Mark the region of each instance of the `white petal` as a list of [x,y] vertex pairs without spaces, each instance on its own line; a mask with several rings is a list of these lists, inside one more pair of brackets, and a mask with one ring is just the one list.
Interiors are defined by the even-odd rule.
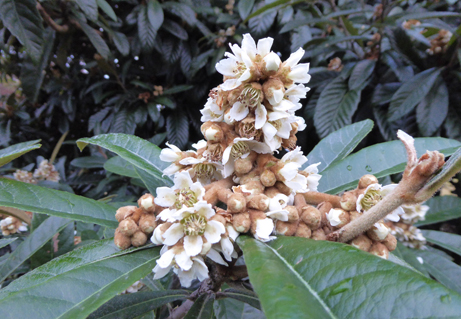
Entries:
[[266,62],[265,67],[268,72],[272,71],[276,71],[279,69],[281,62],[280,58],[279,57],[276,53],[272,52],[268,54],[264,57],[265,64]]
[[292,68],[288,76],[291,79],[295,82],[300,83],[308,83],[312,77],[307,73],[309,69],[309,65],[308,63],[306,64],[300,64]]
[[224,83],[219,86],[223,89],[221,90],[228,91],[237,88],[241,83],[242,82],[238,79],[227,79]]
[[193,265],[193,261],[183,248],[180,253],[175,255],[175,260],[178,266],[183,270],[190,270]]
[[223,254],[228,262],[232,260],[232,254],[234,251],[234,246],[228,237],[226,237],[221,240],[221,247],[223,251]]
[[168,207],[172,206],[175,202],[176,200],[176,196],[175,191],[168,187],[158,187],[156,190],[157,196],[154,200],[155,204],[156,204],[163,207]]
[[227,266],[229,266],[228,265],[221,256],[215,249],[212,249],[205,255],[209,258],[215,262],[222,265]]
[[262,128],[265,123],[266,123],[267,119],[267,111],[265,107],[261,104],[259,104],[256,109],[255,112],[256,117],[255,124],[255,128],[258,129]]
[[247,143],[250,147],[250,149],[258,153],[263,154],[271,153],[271,151],[269,147],[265,144],[260,142],[254,141],[248,141]]
[[198,280],[201,281],[202,281],[208,278],[208,269],[202,258],[196,257],[194,259],[194,268],[195,274]]
[[163,170],[163,175],[169,176],[173,175],[178,172],[181,168],[182,167],[175,164],[172,164]]
[[262,128],[263,132],[265,136],[265,140],[268,139],[270,140],[271,139],[277,134],[277,130],[273,125],[268,122],[266,122]]
[[179,161],[180,164],[185,165],[192,165],[204,162],[205,160],[205,158],[198,159],[193,157],[188,157]]
[[224,165],[229,162],[230,157],[230,153],[232,149],[233,144],[230,145],[224,150],[222,158],[222,162]]
[[220,241],[221,239],[221,234],[225,233],[225,228],[223,224],[217,221],[213,220],[212,220],[207,223],[204,235],[208,242],[212,243],[216,243]]
[[266,216],[272,218],[272,219],[276,219],[282,221],[288,221],[288,216],[289,212],[285,210],[280,210],[276,211],[271,211],[266,213]]
[[211,204],[210,204],[205,201],[198,201],[194,206],[194,210],[196,213],[197,214],[204,217],[208,220],[209,219],[216,214],[215,213],[215,212]]
[[166,142],[166,145],[171,148],[174,152],[180,152],[178,153],[182,152],[178,147],[174,145],[169,143],[170,142]]
[[341,222],[340,218],[339,218],[343,211],[340,209],[331,209],[326,215],[327,218],[330,223],[330,225],[335,227],[336,226],[340,224],[341,224]]
[[249,111],[247,107],[243,104],[239,102],[235,102],[230,111],[230,114],[231,118],[237,121],[239,121],[243,119],[248,115]]
[[162,149],[161,153],[159,157],[162,161],[167,162],[173,162],[177,160],[181,157],[180,152],[179,154],[170,149]]
[[179,270],[178,273],[178,277],[180,281],[182,287],[189,288],[192,282],[195,278],[194,273],[191,271],[185,271]]
[[163,240],[162,233],[159,226],[157,226],[154,231],[152,236],[151,237],[151,242],[157,245],[159,245],[163,244]]
[[179,223],[174,223],[176,224],[173,224],[167,229],[163,235],[164,240],[164,244],[170,246],[175,245],[184,235],[184,231],[183,227],[184,226]]
[[301,60],[304,55],[304,50],[301,48],[299,48],[296,52],[292,53],[289,58],[285,61],[285,66],[293,67]]
[[255,236],[257,239],[265,241],[270,240],[270,234],[273,232],[274,228],[274,223],[271,218],[266,218],[264,219],[258,219],[256,222],[256,232]]
[[171,269],[172,266],[169,266],[165,268],[163,268],[158,265],[156,265],[153,270],[154,274],[155,272],[153,279],[158,279],[162,278],[166,275],[168,274]]
[[235,160],[231,159],[224,165],[223,173],[223,177],[226,178],[232,175],[234,171],[234,161]]
[[281,175],[286,179],[284,180],[289,181],[295,178],[298,173],[298,168],[299,166],[295,163],[290,162],[285,164],[283,168],[279,170],[280,175]]
[[218,62],[215,66],[216,70],[220,73],[225,76],[231,76],[229,77],[235,76],[234,72],[233,72],[236,67],[237,67],[236,60],[231,58],[227,58],[229,59],[224,59]]
[[203,241],[201,236],[189,236],[191,235],[184,237],[184,248],[188,256],[194,256],[198,255],[201,251],[202,249]]
[[250,58],[253,59],[255,58],[255,55],[257,51],[256,44],[254,40],[249,33],[243,35],[243,38],[241,47]]
[[193,182],[188,172],[181,172],[177,174],[176,174],[174,178],[174,189],[185,189],[190,188],[193,183]]
[[197,199],[197,200],[201,200],[205,194],[205,190],[201,183],[199,182],[195,182],[190,186],[190,190],[196,195]]
[[274,39],[270,37],[268,37],[266,38],[261,39],[258,41],[257,48],[258,54],[263,57],[264,57],[268,54],[269,54],[271,47],[273,43]]
[[157,263],[161,268],[165,268],[169,267],[172,263],[173,259],[175,256],[174,249],[170,249],[164,253],[157,261]]

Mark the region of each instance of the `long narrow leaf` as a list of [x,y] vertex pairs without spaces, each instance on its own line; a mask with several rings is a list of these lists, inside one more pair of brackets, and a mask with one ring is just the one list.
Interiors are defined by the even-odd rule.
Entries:
[[449,220],[459,218],[461,217],[461,198],[456,197],[452,196],[440,196],[429,199],[425,204],[430,207],[429,211],[426,213],[425,220],[417,222],[415,225],[419,227],[419,226],[428,225]]
[[24,154],[33,150],[41,147],[41,144],[39,144],[40,140],[32,140],[34,141],[30,141],[17,144],[7,147],[1,150],[0,151],[0,167],[23,155]]
[[461,236],[454,234],[447,233],[439,231],[431,230],[422,230],[423,235],[426,239],[428,241],[439,246],[451,251],[461,256]]

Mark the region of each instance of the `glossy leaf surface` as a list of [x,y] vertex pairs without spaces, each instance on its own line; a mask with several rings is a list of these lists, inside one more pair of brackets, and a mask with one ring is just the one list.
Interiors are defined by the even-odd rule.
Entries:
[[448,220],[459,218],[461,217],[461,198],[453,196],[438,196],[430,199],[426,202],[424,204],[430,207],[429,211],[425,214],[425,220],[419,221],[414,225],[418,226],[428,225]]
[[34,140],[13,145],[0,150],[0,167],[8,163],[24,154],[33,150],[41,147],[41,144],[37,144],[41,141],[39,140]]

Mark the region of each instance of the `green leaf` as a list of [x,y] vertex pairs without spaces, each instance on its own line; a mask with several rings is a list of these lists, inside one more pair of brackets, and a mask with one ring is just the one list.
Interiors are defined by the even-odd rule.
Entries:
[[438,68],[431,68],[416,75],[401,86],[394,95],[390,103],[389,112],[389,121],[394,121],[402,117],[412,111],[417,104],[422,101],[424,97],[428,94],[439,76],[442,69]]
[[215,295],[202,294],[197,298],[192,306],[184,318],[185,319],[212,319],[213,317],[213,304],[215,299]]
[[450,12],[435,11],[431,12],[417,12],[409,13],[405,12],[401,14],[388,17],[388,19],[392,19],[398,18],[399,21],[414,19],[418,20],[427,19],[443,18],[452,17],[460,17],[461,15],[461,14],[454,12]]
[[[436,282],[409,269],[359,250],[349,245],[325,241],[316,241],[302,238],[281,236],[268,244],[246,236],[240,236],[238,242],[243,251],[251,282],[260,299],[263,310],[268,318],[298,318],[300,313],[305,318],[381,318],[438,318],[457,317],[461,311],[461,296]],[[403,307],[401,306],[415,301],[416,297],[418,301],[418,307]]]
[[42,44],[44,43],[43,34],[44,30],[41,17],[36,7],[36,0],[0,0],[0,13],[3,24],[21,43],[26,49],[26,51],[34,62],[38,63],[39,60],[42,53]]
[[439,172],[428,181],[424,187],[424,189],[429,190],[429,189],[434,192],[441,188],[444,183],[450,179],[456,174],[461,171],[461,146],[450,157],[445,163],[442,167]]
[[98,17],[98,6],[96,0],[75,0],[75,1],[83,12],[84,12],[87,18],[92,21],[97,21]]
[[115,208],[101,202],[96,201],[92,199],[79,196],[66,192],[50,189],[31,184],[5,179],[0,179],[0,206],[12,207],[28,211],[77,220],[86,222],[90,222],[101,225],[115,228],[119,225],[115,218]]
[[416,109],[416,118],[420,132],[425,136],[431,136],[438,130],[446,118],[448,113],[449,98],[449,93],[444,81],[440,81],[439,85],[435,86],[425,97],[418,105]]
[[0,248],[2,248],[10,244],[19,238],[17,238],[17,237],[15,238],[4,238],[0,239]]
[[104,169],[110,172],[123,176],[125,176],[133,178],[139,178],[139,177],[136,172],[133,165],[119,156],[115,156],[107,160],[104,164]]
[[175,301],[185,299],[189,294],[189,292],[185,290],[167,290],[165,291],[139,292],[117,296],[112,299],[103,305],[96,311],[91,314],[87,319],[114,319],[133,318],[155,309],[165,304]]
[[117,22],[117,17],[114,11],[107,1],[105,0],[96,0],[96,2],[99,8],[109,16],[113,21]]
[[238,3],[238,8],[239,14],[242,20],[245,20],[248,16],[250,14],[255,2],[255,0],[240,0]]
[[[274,23],[277,12],[276,10],[267,10],[269,11],[263,10],[265,11],[253,17],[249,20],[248,25],[252,33],[259,35],[262,35],[268,32],[268,31]],[[246,18],[253,16],[253,14]],[[258,9],[256,12],[259,11]]]
[[24,154],[33,150],[41,147],[41,144],[37,144],[41,141],[39,140],[32,140],[34,141],[30,141],[16,144],[5,148],[1,150],[0,151],[0,167],[23,155]]
[[135,173],[136,171],[137,176],[143,183],[147,189],[153,196],[157,196],[156,193],[156,189],[159,187],[167,186],[163,180],[160,180],[153,176],[148,173],[144,170],[134,167]]
[[146,5],[141,5],[138,16],[138,33],[143,49],[149,50],[154,47],[156,35],[158,30],[162,24],[164,19],[164,15],[163,10],[161,6],[157,0],[148,0]]
[[261,306],[258,298],[256,294],[252,291],[246,289],[242,289],[228,288],[229,289],[225,289],[222,293],[226,296],[230,298],[238,300],[248,304],[253,307],[257,309],[261,309]]
[[389,103],[391,100],[393,95],[398,89],[401,85],[402,84],[398,83],[393,82],[393,83],[378,84],[375,89],[373,93],[372,102],[373,105],[381,105]]
[[[258,9],[250,15],[246,17],[244,21],[242,23],[244,24],[248,22],[251,18],[257,17],[269,10],[276,7],[287,3],[291,1],[289,0],[275,0],[277,1],[272,1],[266,5]],[[276,14],[275,10],[272,12],[275,12]],[[244,1],[246,0],[242,0]]]
[[96,30],[91,27],[81,19],[77,19],[80,25],[82,30],[87,36],[99,54],[106,60],[108,59],[110,52],[110,50],[106,43]]
[[71,165],[76,167],[83,168],[102,168],[107,160],[104,158],[100,156],[88,156],[86,157],[82,157],[76,158],[70,162]]
[[173,144],[182,149],[186,146],[189,138],[189,121],[187,117],[184,113],[180,112],[174,112],[168,116],[166,121],[166,125],[167,135],[169,143]]
[[304,168],[311,164],[322,162],[318,167],[320,173],[331,165],[343,159],[352,152],[359,143],[366,137],[373,127],[373,121],[369,120],[365,120],[360,122],[352,124],[331,133],[317,144],[311,152],[307,155],[308,161],[303,168]]
[[118,32],[113,32],[113,40],[115,45],[121,54],[124,56],[128,55],[130,51],[130,44],[125,34]]
[[354,90],[348,91],[348,85],[341,77],[337,77],[329,84],[325,88],[321,93],[316,106],[314,117],[314,124],[320,137],[325,137],[329,134],[351,123],[352,121],[352,117],[356,110],[360,101],[360,92]]
[[193,88],[195,86],[191,85],[177,85],[165,90],[164,90],[163,94],[165,95],[169,94],[173,94],[182,92],[187,91]]
[[140,250],[132,253],[100,260],[88,264],[84,264],[73,269],[55,276],[32,287],[16,291],[0,301],[0,307],[5,313],[2,318],[34,318],[40,313],[39,317],[43,319],[52,318],[70,318],[74,319],[85,318],[103,304],[141,278],[151,273],[159,256],[159,248]]
[[215,301],[214,306],[214,312],[217,319],[265,319],[264,313],[258,309],[254,308],[247,304],[234,299],[228,298],[223,298]]
[[182,40],[188,40],[188,32],[177,23],[169,19],[165,19],[162,25],[163,28],[171,34]]
[[115,153],[133,165],[147,172],[151,175],[167,184],[171,184],[171,180],[167,177],[163,177],[163,169],[167,167],[169,163],[162,162],[159,157],[160,155],[161,149],[155,145],[143,139],[132,135],[120,134],[104,134],[89,138],[78,139],[77,144],[81,151],[86,145],[90,144],[97,145]]
[[16,269],[51,239],[52,239],[54,235],[65,227],[71,221],[67,219],[56,217],[49,217],[25,239],[10,255],[8,259],[3,263],[0,269],[0,283],[6,278]]
[[[374,145],[363,149],[356,153],[350,155],[341,161],[329,167],[322,172],[322,178],[318,187],[319,191],[334,194],[338,193],[344,190],[355,188],[361,176],[368,174],[373,174],[378,178],[402,172],[406,166],[407,156],[403,144],[399,141],[391,141]],[[459,141],[435,137],[433,138],[415,138],[415,147],[420,157],[427,150],[437,150],[447,156],[453,154],[461,145]]]
[[355,65],[353,69],[350,77],[348,83],[349,90],[361,90],[363,86],[367,80],[373,73],[376,62],[373,60],[366,59],[359,62]]
[[437,245],[441,247],[451,251],[461,256],[461,236],[454,234],[447,233],[439,231],[431,230],[422,230],[422,232],[427,241]]
[[429,211],[425,214],[425,220],[416,222],[415,226],[419,227],[421,226],[433,224],[461,217],[461,198],[453,196],[440,196],[429,199],[425,204],[430,207]]
[[24,94],[26,95],[30,102],[34,104],[36,101],[46,73],[45,69],[48,65],[49,60],[52,50],[54,44],[55,34],[54,30],[50,28],[45,31],[44,38],[45,39],[40,58],[37,65],[26,61],[22,65],[20,78],[21,80],[21,84]]
[[413,249],[409,248],[405,246],[400,242],[398,242],[397,247],[392,253],[404,260],[409,265],[427,277],[430,278],[429,272],[427,270],[421,262],[420,257],[418,260],[418,252],[421,250]]
[[461,294],[461,267],[436,253],[424,250],[418,250],[416,253],[422,258],[424,266],[431,275],[438,281],[442,284],[449,288]]

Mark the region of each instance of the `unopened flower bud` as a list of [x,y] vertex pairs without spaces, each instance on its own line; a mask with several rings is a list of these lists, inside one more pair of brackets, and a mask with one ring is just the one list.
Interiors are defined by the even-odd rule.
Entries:
[[136,207],[134,210],[133,214],[126,219],[131,219],[136,223],[138,223],[141,216],[145,214],[145,211],[144,213],[143,209]]
[[378,183],[378,179],[373,175],[369,174],[366,174],[361,177],[358,184],[358,188],[361,189],[366,189],[369,185]]
[[237,158],[239,159],[235,160],[234,167],[236,173],[240,175],[246,174],[252,170],[253,168],[253,163],[250,158],[246,157],[247,158]]
[[272,171],[266,169],[266,170],[263,171],[260,177],[260,180],[263,186],[264,185],[266,187],[270,187],[275,185],[276,181],[277,181],[275,175]]
[[243,194],[235,194],[234,192],[234,194],[230,196],[227,200],[227,207],[230,212],[235,213],[243,212],[245,210],[246,206],[246,200]]
[[139,247],[143,245],[147,242],[147,236],[144,232],[140,231],[138,231],[134,233],[131,239],[131,244],[135,247]]
[[363,234],[361,234],[350,242],[350,246],[351,245],[363,251],[368,251],[370,248],[372,244],[372,240],[365,235]]
[[219,142],[223,140],[224,138],[224,133],[221,127],[218,125],[214,123],[210,122],[206,122],[202,125],[201,129],[202,133],[207,141],[212,141]]
[[125,219],[120,222],[118,228],[121,233],[127,236],[132,236],[138,229],[138,227],[134,221],[130,219]]
[[333,205],[329,202],[321,202],[317,207],[318,210],[320,211],[321,215],[322,222],[320,223],[323,225],[330,225],[329,221],[326,216],[326,215],[333,207]]
[[356,210],[356,206],[357,198],[354,192],[345,192],[341,197],[340,202],[341,208],[347,211],[351,211]]
[[397,246],[397,241],[396,237],[389,233],[386,237],[382,244],[386,246],[386,247],[390,252],[395,250]]
[[349,212],[351,221],[352,221],[361,216],[362,214],[354,210]]
[[202,237],[204,238],[202,238],[204,242],[203,241],[202,249],[200,253],[200,255],[206,255],[210,250],[212,246],[212,244],[207,241],[206,238]]
[[289,135],[291,136],[287,139],[282,139],[282,147],[283,147],[291,151],[292,150],[293,150],[296,148],[297,138],[295,135]]
[[322,218],[319,210],[313,206],[307,205],[302,208],[301,216],[300,217],[302,221],[312,229],[314,230],[319,228],[320,227]]
[[242,185],[242,189],[243,193],[248,194],[256,195],[259,194],[263,194],[265,189],[265,188],[261,183],[261,182],[256,180],[252,180]]
[[227,221],[225,217],[219,214],[217,214],[213,215],[210,219],[210,220],[214,220],[219,222],[225,226],[227,223]]
[[251,224],[250,215],[247,211],[243,213],[233,214],[232,217],[232,223],[237,232],[244,233],[248,232],[250,229]]
[[386,247],[386,246],[381,243],[378,242],[374,242],[368,252],[384,259],[388,259],[389,255],[389,251]]
[[312,234],[311,238],[315,240],[326,240],[326,236],[324,230],[321,228],[318,229],[313,231]]
[[147,214],[143,214],[140,219],[139,222],[139,226],[140,230],[147,234],[151,234],[153,232],[157,225],[155,216],[153,215]]
[[151,242],[157,245],[163,244],[164,240],[163,235],[168,229],[172,224],[173,223],[167,222],[162,224],[161,224],[156,227],[151,238]]
[[271,105],[275,105],[281,102],[284,96],[285,90],[284,85],[279,79],[275,78],[271,78],[265,82],[262,86],[265,98],[268,100]]
[[387,226],[380,222],[374,224],[372,228],[371,228],[366,232],[369,238],[370,238],[375,241],[380,242],[384,241],[387,236],[388,235],[390,230]]
[[312,230],[304,223],[301,220],[298,225],[298,227],[295,233],[296,238],[297,237],[310,238],[312,234]]
[[123,206],[125,207],[120,207],[117,211],[115,216],[117,220],[118,221],[120,222],[128,217],[132,215],[137,207],[135,206]]
[[249,210],[251,223],[251,228],[250,228],[253,235],[256,234],[257,225],[258,225],[257,221],[260,220],[265,220],[267,217],[265,213],[261,211],[255,210]]
[[117,228],[114,234],[114,242],[117,247],[122,250],[124,250],[130,247],[131,245],[131,238],[128,236],[120,232],[118,228]]
[[283,194],[287,196],[289,196],[291,193],[291,188],[286,185],[282,182],[276,182],[275,185],[276,188]]
[[430,176],[434,174],[438,170],[442,167],[445,162],[443,154],[437,151],[428,151],[421,156],[416,167],[414,168],[415,172],[422,176]]
[[288,236],[292,236],[295,234],[298,227],[298,223],[296,222],[285,222],[278,220],[276,222],[275,228],[276,234],[281,235]]
[[209,160],[214,162],[218,162],[222,160],[224,149],[228,146],[221,143],[216,143],[208,142],[207,146],[206,155]]
[[264,192],[269,198],[273,198],[279,194],[281,194],[281,192],[275,187],[267,187]]
[[154,197],[153,195],[148,193],[149,194],[145,194],[139,198],[138,202],[138,206],[145,211],[152,214],[155,212],[156,206],[154,202]]
[[331,226],[340,228],[350,222],[350,217],[348,212],[342,209],[337,208],[339,209],[331,209],[327,214],[327,218]]
[[264,63],[264,65],[262,69],[265,74],[271,75],[275,74],[278,70],[281,63],[281,59],[280,58],[276,53],[272,52],[268,53],[263,59]]
[[263,194],[256,194],[258,195],[253,195],[247,198],[247,207],[250,208],[262,211],[266,211],[269,207],[270,199],[269,197]]
[[288,211],[288,220],[287,222],[291,223],[299,220],[299,213],[296,207],[294,206],[287,206],[283,209],[287,211]]

